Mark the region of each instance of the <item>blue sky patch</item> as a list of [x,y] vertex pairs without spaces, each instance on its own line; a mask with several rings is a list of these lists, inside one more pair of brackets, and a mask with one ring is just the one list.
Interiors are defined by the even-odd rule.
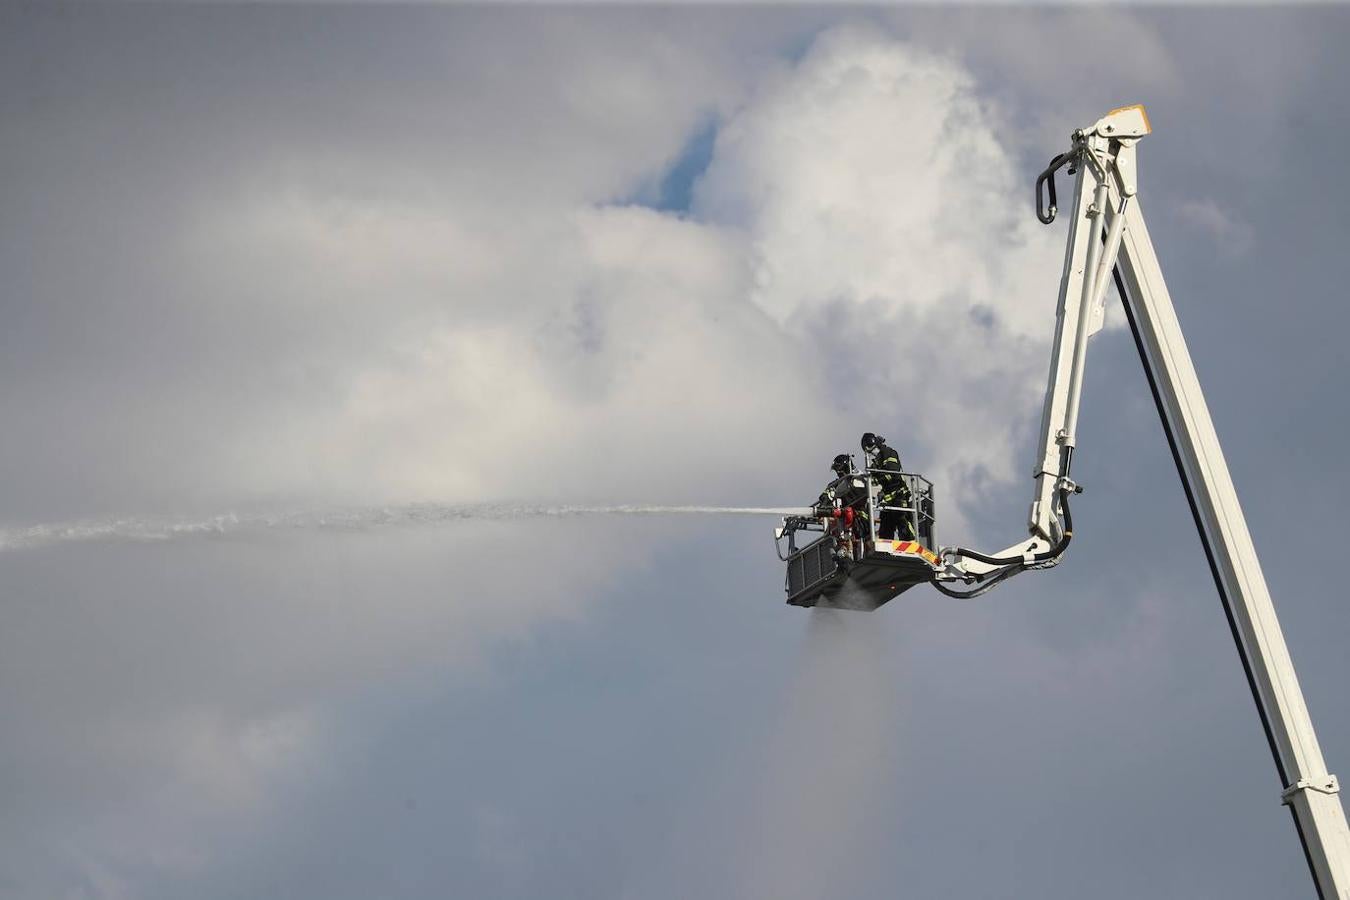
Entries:
[[695,183],[707,169],[711,161],[719,124],[711,119],[691,135],[672,164],[656,179],[642,188],[626,202],[645,206],[665,212],[688,212],[691,208]]

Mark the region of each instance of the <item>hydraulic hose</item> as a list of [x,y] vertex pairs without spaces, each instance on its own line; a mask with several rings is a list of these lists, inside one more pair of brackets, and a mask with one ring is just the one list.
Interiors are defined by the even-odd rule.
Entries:
[[1048,550],[1033,556],[1029,563],[1024,557],[993,557],[963,548],[955,548],[955,553],[992,565],[1005,566],[973,589],[965,591],[949,588],[939,582],[933,582],[933,586],[944,595],[959,599],[973,599],[987,592],[1005,580],[1033,565],[1050,561],[1060,556],[1071,542],[1073,529],[1071,512],[1068,502],[1068,489],[1059,491],[1064,527],[1061,539]]
[[1058,493],[1064,526],[1061,538],[1051,547],[1045,551],[1034,555],[1028,561],[1024,556],[1010,557],[993,557],[966,548],[956,547],[950,552],[962,556],[991,565],[1014,565],[1019,564],[1030,565],[1049,561],[1059,557],[1071,542],[1073,531],[1072,515],[1068,501],[1069,490],[1062,487]]
[[937,581],[932,582],[933,586],[940,592],[947,596],[959,599],[972,599],[981,595],[992,589],[1003,581],[1026,568],[1022,564],[1017,564],[1006,567],[990,578],[984,583],[968,591],[962,591],[949,588]]
[[[1057,170],[1072,160],[1075,154],[1072,151],[1054,156],[1047,167],[1038,177],[1036,181],[1036,213],[1039,221],[1043,224],[1051,224],[1055,219],[1057,212],[1057,195],[1055,181],[1055,174]],[[1044,201],[1048,198],[1048,206]]]

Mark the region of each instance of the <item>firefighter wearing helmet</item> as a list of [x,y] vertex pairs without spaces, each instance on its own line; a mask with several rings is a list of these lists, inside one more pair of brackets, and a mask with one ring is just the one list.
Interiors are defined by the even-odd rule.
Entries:
[[861,436],[861,446],[868,462],[866,467],[873,472],[871,476],[877,485],[877,507],[893,507],[880,509],[878,517],[878,537],[885,539],[916,539],[912,514],[896,507],[911,507],[911,499],[907,484],[902,474],[902,466],[898,453],[886,443],[886,438],[868,431]]
[[832,462],[831,469],[836,476],[821,494],[815,506],[817,514],[825,516],[833,516],[834,511],[847,509],[853,511],[850,519],[859,515],[865,516],[866,490],[854,468],[852,457],[848,454],[838,454]]
[[848,560],[855,557],[855,550],[862,546],[856,540],[867,532],[867,490],[864,481],[855,470],[852,458],[848,453],[836,455],[831,464],[831,469],[836,477],[829,483],[816,502],[814,510],[817,515],[826,520],[827,530],[837,538],[836,556],[841,560]]

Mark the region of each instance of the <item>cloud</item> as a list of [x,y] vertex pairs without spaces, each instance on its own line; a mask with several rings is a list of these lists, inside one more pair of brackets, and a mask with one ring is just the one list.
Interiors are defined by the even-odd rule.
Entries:
[[382,715],[401,708],[437,685],[488,679],[487,656],[504,643],[528,644],[539,629],[579,620],[608,586],[646,564],[658,543],[651,533],[679,534],[654,520],[620,529],[606,522],[578,519],[561,526],[556,521],[447,523],[435,528],[399,526],[377,532],[297,532],[261,537],[244,532],[212,541],[39,549],[14,557],[3,578],[8,628],[0,638],[0,706],[18,727],[0,746],[0,766],[20,774],[0,825],[0,863],[18,896],[49,895],[72,880],[123,879],[132,897],[142,876],[189,877],[216,862],[221,847],[240,843],[255,825],[289,815],[297,798],[322,789],[367,738],[358,698],[375,697]]
[[[397,62],[344,26],[350,15],[333,11],[336,44],[313,45],[307,15],[268,11],[277,44],[255,42],[246,25],[231,19],[207,38],[190,17],[150,17],[165,39],[149,42],[143,18],[82,17],[64,30],[40,21],[31,28],[82,66],[17,70],[8,82],[19,95],[41,88],[50,101],[15,153],[16,179],[32,189],[33,217],[6,225],[5,263],[16,265],[5,357],[22,376],[4,388],[15,440],[0,453],[0,469],[22,484],[10,515],[62,515],[229,504],[246,497],[458,492],[461,499],[501,494],[503,479],[483,477],[487,458],[516,459],[492,428],[461,457],[476,404],[490,401],[522,422],[545,409],[535,442],[566,441],[581,418],[562,414],[588,377],[601,389],[613,360],[658,358],[660,320],[612,339],[585,364],[563,359],[570,315],[582,321],[619,303],[630,318],[672,298],[640,296],[618,276],[596,283],[593,261],[630,221],[652,240],[682,240],[697,228],[601,211],[674,162],[689,134],[740,93],[745,69],[779,28],[730,44],[686,41],[696,23],[674,22],[664,29],[630,13],[583,21],[468,9],[401,39]],[[731,304],[737,273],[729,269],[694,285],[717,293],[678,302]],[[429,404],[412,435],[402,435],[414,399],[373,393],[406,386],[420,373],[414,396]],[[672,383],[698,376],[701,346],[682,359],[663,358]],[[715,250],[711,260],[667,259],[665,277],[679,278],[726,255]],[[202,64],[183,69],[175,47],[199,46]],[[769,373],[787,356],[771,348],[753,361]],[[369,429],[346,442],[351,412]],[[558,488],[541,475],[522,489]],[[745,349],[725,361],[750,369]],[[81,39],[104,48],[86,55]]]
[[[888,433],[911,464],[938,480],[945,538],[956,539],[975,507],[1021,474],[1016,452],[1035,423],[1052,325],[1060,239],[1027,223],[1027,183],[999,124],[1010,117],[963,64],[876,28],[853,24],[824,31],[796,58],[741,52],[772,41],[733,36],[704,51],[696,29],[593,25],[471,14],[452,33],[412,35],[390,61],[358,40],[342,54],[247,39],[252,68],[210,59],[167,80],[126,35],[93,58],[98,104],[59,104],[39,136],[61,152],[24,156],[22,173],[53,194],[17,247],[8,362],[20,376],[4,386],[11,435],[0,457],[19,509],[51,518],[138,506],[226,508],[249,501],[792,502],[813,496],[829,459],[865,429]],[[12,805],[6,832],[23,831],[0,868],[23,868],[33,846],[71,833],[59,860],[24,869],[21,891],[48,896],[52,870],[99,894],[132,893],[140,875],[200,868],[300,787],[318,782],[361,725],[338,715],[369,694],[406,698],[438,679],[470,679],[492,649],[583,618],[606,587],[641,572],[674,530],[549,523],[472,523],[351,535],[235,533],[173,545],[50,547],[6,558],[7,629],[0,630],[0,698],[13,729],[2,751],[30,792]],[[711,119],[716,136],[689,210],[657,211],[626,200],[662,178]],[[848,760],[871,767],[882,752],[870,716],[887,697],[881,690],[834,712],[863,739]],[[480,814],[477,853],[513,867],[514,819],[488,808]],[[841,769],[834,798],[855,800],[866,781]],[[837,653],[811,662],[844,678]]]
[[[983,473],[984,481],[1006,482],[1015,472],[1011,448],[1035,410],[1047,363],[1060,249],[1056,235],[1036,229],[1024,214],[1026,186],[996,127],[1001,113],[977,95],[975,79],[960,64],[865,26],[844,26],[823,33],[795,68],[768,80],[719,133],[712,163],[698,190],[695,209],[708,219],[743,229],[747,233],[754,303],[796,335],[820,365],[833,401],[871,429],[890,434],[905,457],[949,484]],[[957,506],[977,498],[964,491],[945,494]]]
[[[173,167],[140,166],[136,134],[104,152],[121,170],[118,216],[93,206],[68,233],[105,255],[76,257],[57,282],[37,258],[21,364],[38,345],[88,366],[63,367],[33,391],[11,384],[16,434],[0,465],[26,474],[17,504],[63,518],[103,512],[205,510],[276,497],[361,502],[481,499],[791,503],[783,494],[865,429],[887,431],[915,462],[941,478],[961,470],[1006,480],[1010,442],[1033,405],[1053,291],[1054,244],[1017,214],[1024,189],[963,67],[861,26],[828,31],[795,66],[737,51],[735,42],[702,50],[618,18],[605,27],[564,27],[511,69],[486,51],[499,20],[465,16],[450,56],[422,41],[408,47],[409,62],[448,79],[433,92],[399,68],[376,78],[320,81],[304,115],[296,115],[294,87],[268,93],[260,81],[221,85],[207,66],[196,83],[166,88],[179,106],[206,92],[224,135],[201,159],[211,177],[192,172],[193,147],[174,146]],[[662,174],[712,114],[718,123],[711,161],[687,216],[616,202]],[[65,297],[102,296],[73,328],[51,293],[58,284]],[[743,450],[753,446],[793,448],[775,473]],[[243,153],[231,128],[252,120],[262,142]],[[682,460],[661,475],[662,497],[651,496],[653,460]],[[106,240],[111,219],[137,223]],[[33,373],[51,368],[50,353],[30,360]],[[989,426],[971,427],[984,409],[997,411]],[[117,259],[157,259],[155,266],[124,266]],[[347,113],[341,122],[329,110],[340,95]]]
[[[963,471],[998,484],[1012,476],[1011,446],[1034,412],[1045,360],[1058,247],[1018,213],[1024,186],[991,124],[998,116],[977,98],[973,78],[957,64],[864,27],[841,27],[822,34],[797,66],[768,68],[753,93],[722,122],[689,215],[604,203],[525,208],[510,229],[451,210],[352,209],[310,191],[252,197],[209,235],[213,246],[282,248],[289,265],[304,271],[300,295],[339,302],[375,341],[342,362],[324,396],[296,395],[239,429],[221,451],[224,472],[257,489],[390,499],[668,499],[650,496],[650,461],[677,458],[684,464],[661,475],[664,490],[705,500],[770,489],[776,479],[738,449],[765,443],[827,458],[864,427],[886,431],[941,479]],[[808,410],[818,427],[806,436],[794,424]],[[548,467],[531,465],[535,451],[547,454]]]
[[1185,201],[1179,207],[1178,214],[1187,225],[1204,233],[1213,241],[1218,250],[1226,256],[1237,257],[1245,255],[1253,246],[1254,234],[1252,226],[1224,209],[1211,199]]

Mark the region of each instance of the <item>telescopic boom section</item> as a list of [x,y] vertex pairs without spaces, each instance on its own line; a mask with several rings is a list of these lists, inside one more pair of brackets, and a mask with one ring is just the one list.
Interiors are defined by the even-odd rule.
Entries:
[[1350,900],[1350,838],[1336,778],[1327,771],[1247,526],[1136,197],[1135,146],[1151,130],[1143,106],[1113,110],[1092,126],[1073,133],[1071,151],[1056,157],[1037,181],[1038,217],[1047,224],[1057,215],[1053,173],[1062,166],[1077,175],[1069,237],[1060,287],[1056,329],[1036,467],[1036,490],[1029,517],[1030,539],[990,557],[957,547],[942,550],[949,573],[970,583],[989,584],[1023,569],[1053,566],[1073,533],[1067,497],[1079,489],[1070,478],[1087,340],[1101,328],[1104,297],[1111,279],[1117,284],[1283,785],[1282,799],[1291,809],[1319,895],[1325,900]]
[[[1071,151],[1056,156],[1037,181],[1038,217],[1047,225],[1057,216],[1054,173],[1063,166],[1076,176],[1070,232],[1061,275],[1048,385],[1043,408],[1035,470],[1035,490],[1028,521],[1029,539],[990,555],[956,547],[942,550],[953,574],[970,582],[982,582],[1027,568],[1046,568],[1056,564],[1072,536],[1067,497],[1082,490],[1070,477],[1088,340],[1102,328],[1106,292],[1123,227],[1107,228],[1113,182],[1122,198],[1132,198],[1136,190],[1133,161],[1135,144],[1151,130],[1142,106],[1115,110],[1091,127],[1074,133]],[[1043,188],[1048,195],[1048,208],[1043,203]]]

